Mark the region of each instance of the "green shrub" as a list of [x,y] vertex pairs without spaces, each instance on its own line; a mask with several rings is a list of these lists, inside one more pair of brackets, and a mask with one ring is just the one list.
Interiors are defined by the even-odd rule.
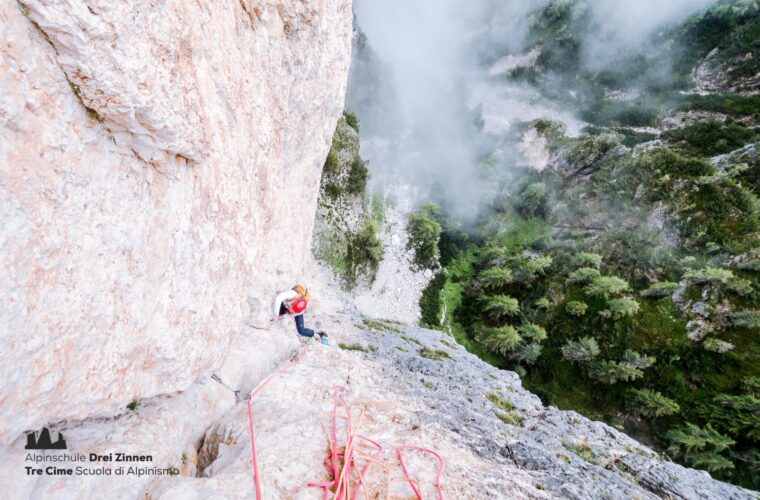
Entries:
[[360,125],[358,117],[353,112],[346,110],[344,113],[344,117],[348,125],[356,131],[359,132],[360,130]]
[[580,301],[569,301],[565,306],[566,312],[572,316],[579,317],[585,315],[585,314],[589,306],[585,303]]
[[546,184],[540,182],[527,185],[517,198],[516,207],[519,213],[527,218],[544,216],[546,211],[547,192],[547,188]]
[[602,276],[598,269],[590,267],[584,267],[571,272],[568,278],[568,283],[575,284],[585,284],[589,283],[598,278]]
[[481,334],[480,339],[484,346],[493,353],[505,356],[517,348],[521,344],[522,340],[516,329],[511,326],[503,326],[503,327],[487,329]]
[[428,327],[436,328],[440,328],[441,310],[441,291],[446,283],[447,279],[445,271],[441,271],[436,274],[423,291],[419,301],[421,316],[421,324]]
[[678,283],[670,282],[659,282],[655,283],[648,288],[640,292],[640,296],[647,298],[661,298],[670,296],[681,287]]
[[332,199],[336,199],[342,195],[342,189],[340,185],[332,182],[328,182],[324,185],[324,189],[327,196]]
[[323,169],[323,175],[333,175],[337,173],[340,169],[340,164],[338,155],[333,147],[331,148],[325,161]]
[[698,284],[718,284],[716,283],[726,284],[735,277],[732,272],[724,269],[708,266],[699,270],[693,270],[685,273],[684,277],[693,283]]
[[683,102],[678,106],[683,111],[700,110],[722,113],[732,116],[750,116],[756,114],[760,108],[760,95],[715,94],[702,95],[692,94],[687,96]]
[[575,265],[584,268],[600,268],[602,261],[602,256],[598,254],[594,253],[581,252],[573,256],[573,261]]
[[748,295],[752,290],[751,281],[738,278],[729,270],[708,266],[699,270],[691,270],[684,274],[684,278],[689,279],[693,284],[703,285],[707,284],[727,289],[741,295]]
[[760,271],[760,259],[754,258],[737,264],[737,268],[741,270],[750,271]]
[[702,345],[705,349],[709,351],[714,352],[721,354],[729,351],[734,348],[733,344],[714,338],[708,338],[703,341]]
[[591,361],[599,355],[601,351],[597,342],[594,338],[588,337],[584,337],[576,341],[569,341],[561,349],[562,355],[565,360],[575,363],[586,363]]
[[599,313],[604,317],[618,320],[623,318],[632,316],[638,313],[640,308],[639,303],[629,297],[622,297],[609,300],[607,303],[607,308]]
[[676,414],[680,412],[680,405],[671,399],[666,397],[659,392],[646,389],[632,389],[626,392],[626,404],[630,413],[650,418],[654,418]]
[[603,297],[604,299],[608,299],[612,296],[628,291],[630,285],[624,280],[614,276],[600,276],[593,279],[589,284],[584,287],[584,292],[588,295],[594,297]]
[[369,176],[369,170],[366,162],[358,156],[355,156],[350,165],[349,171],[346,184],[346,191],[355,195],[364,194]]
[[495,321],[501,320],[505,318],[515,316],[520,314],[519,302],[515,298],[505,295],[496,295],[485,298],[484,310],[488,317]]
[[620,140],[618,135],[608,133],[599,135],[585,135],[577,139],[572,139],[566,140],[567,149],[565,157],[570,163],[585,170],[589,170],[590,165],[598,166],[599,160],[606,157],[620,148]]
[[709,161],[681,155],[677,152],[667,148],[663,147],[650,150],[640,156],[637,161],[637,166],[641,169],[651,174],[657,173],[661,175],[669,175],[675,178],[694,177],[708,176],[715,174],[715,168]]
[[382,242],[377,238],[376,229],[374,222],[367,220],[361,232],[353,236],[350,240],[347,250],[347,260],[349,263],[349,273],[352,280],[364,272],[369,272],[373,277],[383,256],[383,251]]
[[737,123],[724,123],[714,120],[708,120],[683,128],[666,131],[663,135],[667,139],[675,142],[688,153],[701,156],[713,156],[733,151],[743,146],[754,138],[756,134],[745,126]]
[[537,299],[534,303],[534,304],[538,309],[542,309],[545,310],[550,309],[552,305],[550,300],[545,297],[544,297]]
[[407,227],[409,237],[407,248],[413,249],[415,253],[415,263],[422,268],[434,268],[437,264],[439,257],[439,253],[438,244],[442,229],[440,225],[430,214],[430,210],[424,207],[411,215],[410,215]]

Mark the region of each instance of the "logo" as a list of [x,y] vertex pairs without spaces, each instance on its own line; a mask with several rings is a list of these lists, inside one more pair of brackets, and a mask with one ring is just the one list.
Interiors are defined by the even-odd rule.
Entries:
[[31,450],[43,450],[54,449],[63,450],[67,449],[66,441],[61,433],[55,433],[57,439],[53,442],[51,438],[51,434],[47,427],[43,427],[41,431],[31,432],[27,434],[27,443],[24,449]]

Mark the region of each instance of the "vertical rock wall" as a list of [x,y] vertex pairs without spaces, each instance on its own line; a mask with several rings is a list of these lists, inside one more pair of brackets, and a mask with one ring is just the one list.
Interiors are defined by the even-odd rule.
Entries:
[[271,0],[228,2],[65,0],[0,0],[0,221],[0,351],[6,361],[0,365],[0,445],[5,445],[24,431],[58,420],[119,412],[131,399],[182,390],[219,363],[248,312],[263,318],[274,288],[289,285],[307,263],[320,173],[343,102],[350,56],[351,0]]

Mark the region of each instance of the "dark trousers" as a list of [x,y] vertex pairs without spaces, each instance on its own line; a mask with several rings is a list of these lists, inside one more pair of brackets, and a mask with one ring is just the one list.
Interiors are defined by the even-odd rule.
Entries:
[[[306,337],[313,337],[316,332],[311,329],[305,328],[304,323],[304,319],[302,314],[294,316],[295,325],[299,335]],[[280,315],[289,314],[289,312],[285,305],[281,303],[280,310]]]

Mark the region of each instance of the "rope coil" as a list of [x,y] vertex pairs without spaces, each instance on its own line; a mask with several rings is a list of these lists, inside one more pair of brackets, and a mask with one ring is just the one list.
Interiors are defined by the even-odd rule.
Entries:
[[[391,480],[391,466],[380,459],[384,447],[377,442],[356,432],[364,416],[363,409],[356,418],[352,417],[351,408],[345,398],[351,393],[345,386],[335,386],[331,416],[331,428],[329,432],[324,422],[320,421],[330,443],[324,462],[333,479],[326,482],[310,483],[306,486],[323,488],[323,500],[328,500],[331,489],[335,492],[332,500],[356,500],[361,490],[365,499],[369,498],[366,488],[362,492],[362,487],[366,485],[366,479],[374,465],[385,469],[387,488],[386,498],[390,498],[391,487],[394,483],[405,482],[409,484],[418,500],[423,498],[418,482],[411,477],[403,458],[403,450],[413,450],[432,455],[439,461],[435,486],[439,500],[444,500],[443,490],[441,484],[445,462],[441,455],[430,449],[418,446],[402,445],[395,448],[396,456],[405,478]],[[250,393],[246,400],[240,397],[240,391],[229,386],[214,373],[211,378],[232,392],[238,400],[247,404],[251,442],[253,482],[256,500],[262,500],[261,479],[255,435],[255,424],[253,412],[253,400],[274,378],[302,360],[301,351],[297,351],[289,361],[261,381]],[[339,446],[338,433],[338,420],[344,420],[346,440],[344,446]],[[351,491],[351,479],[356,475],[357,486]],[[362,468],[357,465],[357,459],[365,460]],[[362,444],[366,450],[369,445],[373,450],[368,453],[361,449]]]

